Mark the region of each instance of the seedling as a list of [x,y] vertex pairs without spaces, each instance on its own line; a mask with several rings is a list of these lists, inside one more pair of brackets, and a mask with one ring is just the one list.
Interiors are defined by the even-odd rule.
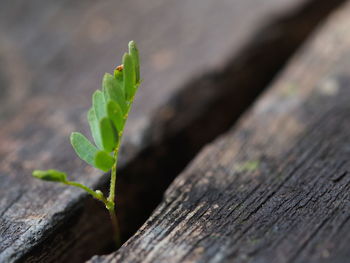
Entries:
[[124,54],[122,64],[115,69],[113,75],[106,73],[103,78],[102,85],[102,90],[95,91],[92,97],[92,106],[88,112],[87,117],[92,135],[95,145],[88,140],[84,135],[78,132],[73,132],[70,137],[70,141],[77,155],[88,164],[105,172],[111,171],[110,188],[108,198],[99,190],[94,190],[78,182],[68,180],[66,173],[56,170],[51,169],[46,171],[38,170],[33,171],[33,176],[42,180],[61,183],[83,189],[93,197],[103,203],[109,212],[114,229],[117,246],[120,245],[119,227],[115,210],[115,193],[117,170],[118,156],[120,144],[124,129],[135,95],[140,83],[140,70],[138,51],[135,43],[132,40],[129,44],[129,52]]

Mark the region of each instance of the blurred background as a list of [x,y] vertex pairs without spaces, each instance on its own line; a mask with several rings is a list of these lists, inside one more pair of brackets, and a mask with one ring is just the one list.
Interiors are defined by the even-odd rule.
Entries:
[[[75,190],[51,185],[45,185],[32,179],[30,175],[33,169],[63,168],[72,178],[93,186],[105,186],[107,179],[96,176],[96,172],[78,160],[69,144],[68,135],[76,130],[89,135],[86,113],[90,106],[92,92],[101,87],[104,72],[111,72],[118,66],[130,40],[135,40],[140,49],[142,82],[129,120],[121,154],[121,177],[119,182],[120,216],[124,240],[130,237],[147,218],[160,201],[164,191],[174,178],[191,160],[202,147],[232,126],[236,120],[273,79],[289,59],[333,9],[344,1],[340,0],[117,0],[83,0],[79,1],[57,0],[2,0],[0,7],[0,211],[4,211],[0,217],[0,254],[13,257],[40,257],[44,253],[39,244],[43,237],[56,236],[61,223],[66,231],[87,218],[92,222],[101,214],[95,206],[67,213],[67,207],[86,197]],[[90,236],[83,238],[83,232],[94,231],[95,227],[88,223],[83,229],[61,238],[69,238],[73,253],[58,253],[55,260],[77,262],[96,254],[111,250],[104,242],[97,246]],[[99,232],[98,237],[105,237],[109,230],[108,226]],[[62,213],[63,217],[56,221],[51,218],[57,213]],[[21,213],[13,204],[25,205]],[[57,249],[63,243],[51,240]],[[31,243],[27,242],[33,235],[37,241]],[[72,221],[73,215],[81,219]],[[45,227],[36,229],[39,223]],[[86,240],[77,245],[79,239]]]
[[[62,99],[67,101],[63,103],[85,106],[90,98],[89,94],[99,87],[104,72],[111,72],[116,65],[120,64],[120,59],[127,46],[128,41],[135,40],[140,47],[143,64],[142,69],[144,84],[140,96],[145,102],[150,98],[159,99],[169,95],[169,91],[182,84],[196,72],[203,71],[222,61],[223,55],[229,53],[219,50],[231,48],[232,39],[245,34],[251,34],[243,29],[258,18],[252,16],[243,24],[238,32],[231,32],[231,26],[240,22],[239,9],[233,9],[231,1],[226,0],[216,1],[181,1],[151,0],[146,2],[141,0],[123,1],[36,1],[2,1],[1,20],[1,96],[3,104],[1,114],[1,118],[16,111],[17,105],[25,103],[31,95],[55,97],[55,105],[59,107]],[[153,104],[142,105],[142,111],[152,110]],[[225,35],[225,41],[205,41],[210,38],[220,40],[221,35]],[[252,5],[256,3],[246,3],[242,1],[242,5]],[[139,102],[135,106],[135,111],[139,109]],[[225,19],[218,19],[221,15],[225,15]],[[188,62],[190,57],[196,61]],[[69,97],[65,96],[69,89]],[[263,2],[260,8],[264,8]]]

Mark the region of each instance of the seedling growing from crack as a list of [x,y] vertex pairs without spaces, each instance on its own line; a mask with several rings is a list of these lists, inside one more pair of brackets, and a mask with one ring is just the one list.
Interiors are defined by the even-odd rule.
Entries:
[[95,144],[91,143],[84,135],[78,132],[73,132],[70,137],[71,143],[77,155],[83,160],[92,166],[106,172],[111,171],[110,188],[108,198],[99,190],[95,191],[88,187],[80,183],[68,180],[66,173],[52,169],[44,171],[38,170],[33,171],[33,176],[42,180],[61,183],[80,188],[84,190],[98,200],[104,203],[109,212],[115,232],[115,238],[118,247],[120,245],[119,228],[115,210],[115,198],[116,176],[119,148],[124,129],[135,95],[140,83],[140,70],[138,50],[135,43],[132,40],[129,44],[129,52],[124,54],[122,64],[115,69],[113,75],[106,73],[103,78],[102,85],[102,90],[95,91],[92,97],[92,106],[88,112],[87,117]]

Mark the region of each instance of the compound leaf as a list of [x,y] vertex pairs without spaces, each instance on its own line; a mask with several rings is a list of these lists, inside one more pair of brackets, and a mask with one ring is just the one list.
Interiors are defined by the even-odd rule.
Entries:
[[106,73],[103,78],[102,87],[103,85],[103,90],[106,102],[110,100],[112,100],[119,104],[120,108],[122,109],[123,113],[127,113],[127,105],[125,99],[125,95],[123,89],[123,83],[118,81],[114,76],[108,73]]
[[108,152],[104,151],[98,151],[95,156],[94,159],[95,164],[96,168],[97,168],[105,172],[109,171],[111,169],[115,162],[115,160]]
[[129,44],[129,54],[131,55],[133,62],[135,73],[135,78],[136,84],[139,84],[140,80],[140,68],[139,53],[135,42],[134,41],[130,41]]
[[94,166],[94,157],[96,153],[98,150],[85,136],[78,132],[73,132],[70,137],[70,140],[73,147],[77,155],[83,160],[89,164],[93,166]]
[[51,169],[49,170],[44,171],[42,170],[34,170],[32,174],[35,177],[42,180],[54,182],[59,182],[63,183],[67,181],[67,177],[66,173],[58,171],[58,170]]
[[108,117],[112,122],[117,131],[120,132],[123,130],[124,126],[124,120],[123,113],[119,106],[116,102],[110,100],[107,104],[107,113]]
[[133,60],[130,54],[126,53],[125,53],[123,57],[123,64],[124,68],[123,69],[124,89],[127,101],[129,101],[133,98],[135,90],[135,71],[133,63]]
[[102,143],[103,149],[108,152],[112,152],[115,148],[117,144],[117,142],[118,136],[116,131],[113,126],[111,120],[107,117],[105,117],[100,120],[100,127]]
[[88,112],[88,116],[87,116],[91,132],[93,138],[96,145],[99,149],[103,149],[102,148],[101,134],[99,126],[99,122],[96,116],[94,108],[91,108]]
[[100,120],[107,115],[106,112],[105,99],[103,93],[99,90],[98,90],[94,92],[92,100],[93,102],[93,106],[97,119]]

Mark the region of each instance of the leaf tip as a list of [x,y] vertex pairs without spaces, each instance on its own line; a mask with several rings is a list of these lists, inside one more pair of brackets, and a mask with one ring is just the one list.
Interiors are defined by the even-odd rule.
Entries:
[[59,182],[64,183],[67,181],[67,177],[66,173],[51,169],[49,170],[44,171],[42,170],[35,170],[32,172],[32,176],[38,179],[45,180],[43,181]]

